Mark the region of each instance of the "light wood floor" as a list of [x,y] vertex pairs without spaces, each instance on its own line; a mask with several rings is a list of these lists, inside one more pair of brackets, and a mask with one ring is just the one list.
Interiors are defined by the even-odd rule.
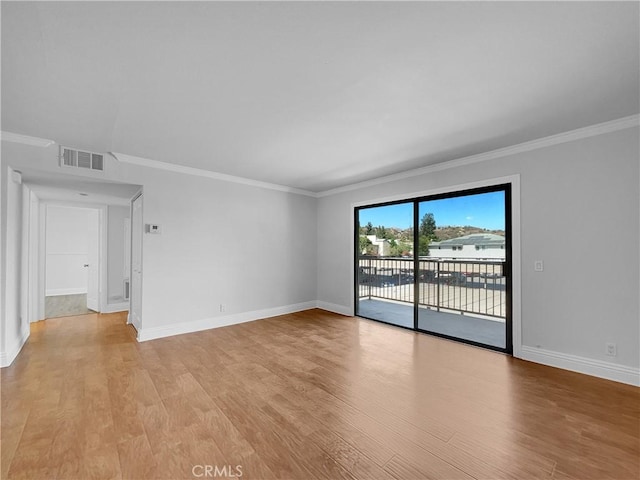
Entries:
[[480,479],[527,478],[570,479],[639,479],[640,389],[513,359],[507,356],[368,321],[314,310],[265,320],[138,344],[123,314],[72,316],[33,324],[31,338],[11,367],[2,370],[2,478],[55,479],[88,479],[92,478],[161,479],[193,478],[207,465],[237,475],[241,466],[242,478]]

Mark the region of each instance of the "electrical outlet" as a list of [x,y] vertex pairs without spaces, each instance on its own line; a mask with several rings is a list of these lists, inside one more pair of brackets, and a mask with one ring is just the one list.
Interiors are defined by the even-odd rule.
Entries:
[[544,262],[541,260],[535,260],[534,263],[534,271],[539,272],[545,271],[544,270]]
[[614,358],[617,354],[617,347],[615,343],[606,343],[606,355],[609,356],[614,356]]
[[224,304],[220,304],[219,307],[220,312],[223,313],[226,311],[226,306]]

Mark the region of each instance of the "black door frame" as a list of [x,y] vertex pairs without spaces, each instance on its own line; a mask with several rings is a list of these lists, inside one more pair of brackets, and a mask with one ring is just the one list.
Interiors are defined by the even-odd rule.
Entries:
[[[354,315],[402,328],[439,337],[512,355],[513,351],[513,331],[512,296],[513,292],[512,233],[512,184],[507,182],[499,184],[423,196],[359,206],[354,207],[354,284]],[[506,281],[506,289],[505,348],[498,347],[422,329],[418,325],[419,299],[419,257],[416,253],[419,240],[419,206],[421,202],[474,195],[500,191],[504,192],[505,204],[505,262],[504,266]],[[360,234],[359,213],[364,209],[409,203],[413,204],[413,228],[414,274],[413,285],[414,291],[413,314],[413,328],[406,327],[381,320],[365,317],[358,314],[359,296],[359,262],[360,258],[359,243]]]

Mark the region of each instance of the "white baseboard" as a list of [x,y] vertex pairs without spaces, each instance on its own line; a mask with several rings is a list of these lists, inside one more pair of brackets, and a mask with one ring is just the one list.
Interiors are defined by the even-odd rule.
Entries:
[[636,386],[640,386],[640,369],[608,362],[567,354],[545,350],[528,346],[522,346],[521,359],[576,372],[598,377]]
[[137,340],[140,342],[151,340],[177,335],[196,332],[205,330],[238,324],[296,312],[311,309],[316,307],[316,301],[307,302],[261,310],[228,315],[180,323],[176,323],[164,326],[147,328],[141,328],[138,332]]
[[127,301],[128,302],[123,302],[111,304],[107,304],[105,308],[103,309],[101,313],[114,313],[118,312],[127,311],[129,310],[129,302]]
[[11,349],[5,352],[0,352],[0,368],[2,368],[10,366],[20,352],[29,337],[30,333],[29,327],[22,334],[21,338],[11,347]]
[[320,309],[339,314],[347,316],[354,316],[349,307],[344,307],[346,306],[331,303],[322,301],[317,301],[316,306]]
[[54,289],[47,289],[45,295],[48,296],[57,296],[66,295],[83,294],[87,294],[87,289],[82,287],[77,288]]

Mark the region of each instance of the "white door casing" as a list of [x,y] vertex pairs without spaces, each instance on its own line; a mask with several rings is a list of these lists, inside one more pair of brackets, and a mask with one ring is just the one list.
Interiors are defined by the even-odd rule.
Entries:
[[143,231],[143,199],[142,194],[133,200],[132,204],[131,227],[131,275],[130,308],[130,321],[139,333],[141,328],[142,288],[142,253]]
[[87,263],[88,267],[87,278],[87,308],[100,313],[100,250],[101,246],[100,223],[100,210],[90,210],[88,226],[88,250]]

